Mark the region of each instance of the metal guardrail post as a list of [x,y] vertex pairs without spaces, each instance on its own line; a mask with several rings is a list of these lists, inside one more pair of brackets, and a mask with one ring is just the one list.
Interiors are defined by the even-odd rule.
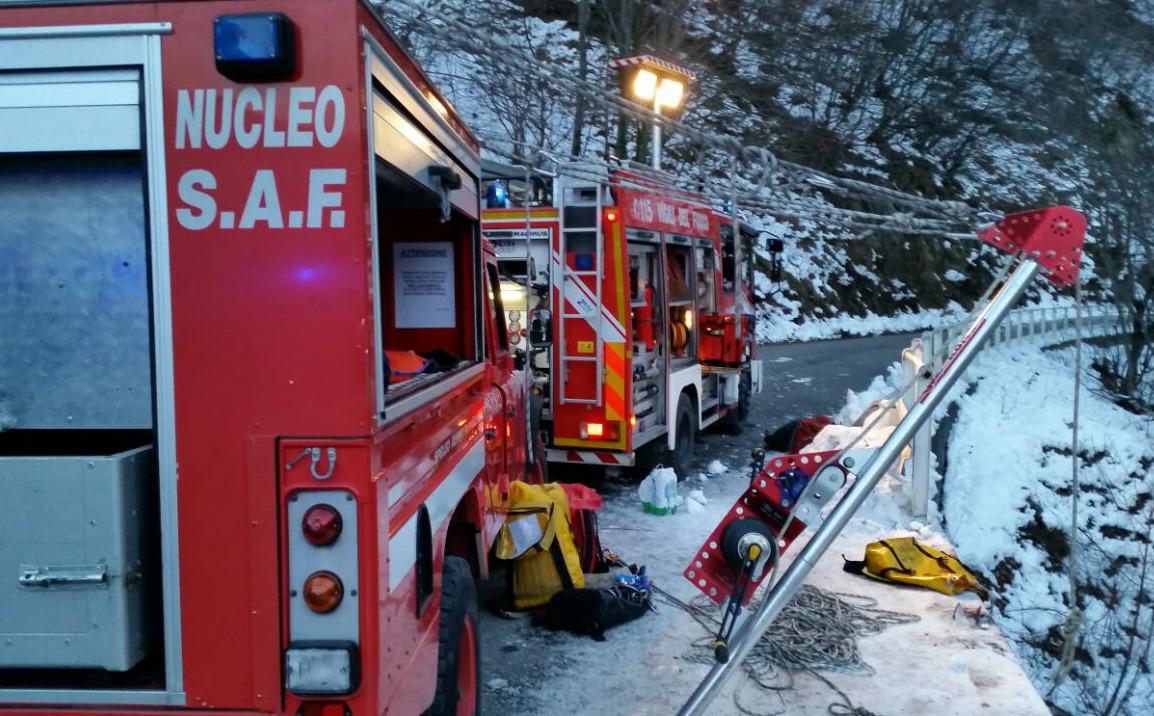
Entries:
[[[915,434],[911,442],[912,454],[909,464],[909,505],[912,516],[922,519],[927,515],[930,497],[931,425],[928,420]],[[913,339],[910,346],[902,351],[903,385],[910,386],[900,398],[904,403],[907,413],[915,407],[918,397],[924,393],[933,374],[925,360],[932,358],[933,332],[924,332],[921,337]]]
[[[1070,306],[1017,309],[999,329],[990,335],[990,345],[1009,342],[1026,338],[1040,342],[1049,336],[1064,340],[1072,322],[1075,309]],[[915,434],[911,442],[912,456],[910,462],[910,508],[914,517],[924,517],[928,512],[930,493],[932,457],[931,451],[932,421],[927,421]],[[912,341],[910,347],[903,350],[903,384],[908,384],[918,366],[911,362],[907,373],[907,353],[912,354],[916,348],[922,365],[934,373],[940,369],[947,349],[952,346],[957,332],[957,326],[927,330]],[[1120,312],[1104,306],[1091,306],[1083,309],[1090,318],[1084,318],[1084,324],[1092,328],[1086,334],[1102,337],[1118,333],[1121,321]],[[926,387],[924,380],[915,384],[914,393],[919,395]]]

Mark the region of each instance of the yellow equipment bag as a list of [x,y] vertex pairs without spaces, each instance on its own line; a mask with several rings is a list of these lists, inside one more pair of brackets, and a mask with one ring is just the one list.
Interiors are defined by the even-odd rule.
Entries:
[[874,542],[866,545],[864,561],[845,560],[844,571],[886,581],[917,586],[952,595],[971,590],[984,600],[988,599],[988,592],[982,586],[979,579],[954,556],[921,544],[911,537],[898,537]]
[[561,589],[583,588],[585,583],[578,552],[570,529],[568,500],[562,487],[556,484],[532,485],[519,480],[510,484],[508,514],[495,543],[495,553],[498,558],[515,560],[513,575],[514,608],[528,609],[544,605]]

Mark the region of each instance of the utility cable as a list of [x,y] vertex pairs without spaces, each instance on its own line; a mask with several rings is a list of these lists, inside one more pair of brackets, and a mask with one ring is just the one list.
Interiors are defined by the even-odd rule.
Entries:
[[[474,56],[486,59],[501,67],[515,67],[544,86],[575,92],[606,109],[622,112],[639,120],[658,124],[665,130],[674,130],[706,147],[713,148],[737,157],[748,166],[760,166],[762,173],[758,184],[763,186],[772,174],[788,174],[807,182],[816,187],[839,192],[848,192],[878,200],[899,203],[962,220],[979,215],[980,211],[960,201],[931,199],[828,173],[805,165],[777,160],[770,149],[758,146],[745,146],[735,137],[695,128],[604,89],[595,87],[588,81],[568,75],[560,63],[554,63],[552,68],[543,67],[549,62],[520,48],[507,45],[496,45],[480,37],[473,26],[458,17],[443,12],[432,20],[425,12],[426,8],[417,0],[392,0],[388,5],[401,18],[421,28],[437,39],[450,44]],[[501,77],[490,77],[494,81],[502,81]]]

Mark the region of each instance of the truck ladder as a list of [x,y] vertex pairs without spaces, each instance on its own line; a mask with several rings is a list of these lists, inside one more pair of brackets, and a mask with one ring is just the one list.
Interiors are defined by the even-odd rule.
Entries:
[[[737,624],[728,639],[719,638],[718,660],[679,712],[680,716],[700,715],[801,587],[806,578],[919,429],[930,418],[991,335],[1040,272],[1061,288],[1077,280],[1086,225],[1085,217],[1066,206],[1008,215],[994,226],[978,231],[979,238],[1022,259],[966,330],[955,349],[886,441],[877,450],[778,456],[754,480],[696,555],[685,575],[716,601],[731,590],[723,582],[737,574],[731,599],[746,603],[786,546],[803,531],[806,523],[817,525],[812,537],[768,592],[758,611]],[[813,475],[796,499],[782,499],[785,494],[776,484],[788,473],[792,483],[796,469],[812,469]],[[744,560],[740,574],[717,549],[740,532],[740,541],[730,540]],[[855,480],[823,521],[820,510],[853,473]],[[732,525],[734,535],[723,534]],[[863,464],[856,465],[864,451]],[[756,551],[747,545],[758,543]]]
[[[583,187],[562,185],[559,204],[562,225],[559,238],[560,266],[560,313],[559,340],[561,348],[560,361],[560,383],[558,398],[560,404],[586,404],[598,406],[602,404],[602,388],[604,381],[604,350],[601,326],[602,300],[602,273],[603,257],[602,214],[605,186],[598,181],[595,185],[595,217],[593,226],[573,226],[568,219],[566,210],[569,206],[569,192]],[[568,262],[568,236],[575,234],[585,234],[594,233],[595,259],[592,270],[570,269]],[[595,363],[595,397],[576,397],[566,393],[570,363]],[[571,352],[566,337],[566,324],[569,319],[586,320],[594,327],[594,355],[577,355]],[[581,288],[583,278],[591,278],[594,286],[594,305],[590,306]],[[570,302],[576,307],[587,309],[570,312]]]

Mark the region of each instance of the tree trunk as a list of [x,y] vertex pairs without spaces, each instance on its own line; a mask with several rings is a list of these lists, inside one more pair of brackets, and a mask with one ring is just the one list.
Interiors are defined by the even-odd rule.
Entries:
[[628,144],[628,132],[631,121],[627,116],[620,113],[618,117],[616,139],[613,149],[613,157],[622,158],[627,156]]
[[1145,328],[1145,305],[1140,302],[1135,302],[1134,309],[1131,320],[1131,329],[1126,349],[1126,364],[1121,388],[1123,393],[1128,396],[1134,396],[1138,395],[1139,382],[1141,375],[1139,370],[1143,353],[1147,345],[1147,338]]
[[[588,28],[590,17],[590,0],[580,0],[578,11],[578,27],[579,37],[578,44],[579,66],[578,70],[579,80],[583,83],[587,82],[588,70]],[[574,123],[572,132],[570,154],[574,157],[579,157],[582,151],[583,130],[584,132],[587,99],[584,94],[578,93],[575,106]]]

